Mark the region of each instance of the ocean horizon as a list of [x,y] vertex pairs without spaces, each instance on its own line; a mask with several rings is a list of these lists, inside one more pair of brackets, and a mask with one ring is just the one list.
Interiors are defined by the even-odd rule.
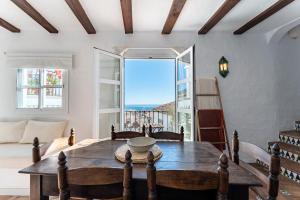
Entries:
[[125,111],[151,111],[155,108],[163,104],[128,104],[126,105],[125,106]]

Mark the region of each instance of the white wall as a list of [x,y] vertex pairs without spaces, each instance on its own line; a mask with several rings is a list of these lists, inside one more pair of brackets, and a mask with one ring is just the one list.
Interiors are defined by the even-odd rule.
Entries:
[[[21,118],[50,118],[46,116],[28,116],[15,111],[15,93],[15,75],[13,71],[5,67],[3,51],[34,52],[70,52],[74,54],[74,69],[70,72],[69,109],[69,114],[60,116],[50,116],[54,118],[68,118],[70,127],[75,127],[78,133],[78,138],[81,139],[92,136],[93,126],[93,109],[94,99],[93,76],[93,47],[111,50],[129,47],[187,47],[196,44],[196,73],[197,77],[217,76],[219,78],[224,107],[226,121],[230,135],[234,129],[239,130],[241,139],[255,143],[262,147],[266,147],[267,141],[276,139],[278,134],[278,104],[275,69],[274,64],[273,50],[266,43],[263,35],[247,34],[240,36],[235,36],[230,33],[210,33],[204,36],[199,36],[195,33],[180,32],[165,36],[157,32],[139,33],[127,36],[122,33],[99,33],[91,36],[76,34],[60,34],[53,36],[45,32],[44,34],[24,33],[17,35],[10,34],[0,36],[0,118],[10,119]],[[218,75],[218,61],[223,54],[229,61],[230,73],[225,80]]]
[[277,97],[279,102],[278,105],[278,126],[280,130],[290,129],[294,128],[294,120],[300,120],[300,77],[300,39],[292,39],[286,35],[278,44],[274,44],[272,45],[275,51],[274,56],[277,62],[276,65],[277,84],[278,89]]
[[[198,38],[196,51],[197,51],[196,64],[197,62],[197,75],[208,74],[214,75],[218,77],[222,96],[225,115],[228,130],[230,137],[235,128],[239,131],[241,140],[252,142],[260,146],[265,148],[267,141],[273,140],[278,137],[277,121],[277,102],[275,96],[276,89],[274,85],[274,71],[272,55],[272,51],[266,44],[264,38],[257,35],[244,35],[239,37],[228,34],[219,34],[215,35],[209,34],[207,36]],[[221,78],[218,74],[217,64],[219,59],[223,54],[229,61],[230,73],[225,79]]]
[[15,86],[16,82],[15,75],[15,71],[11,69],[7,69],[5,66],[5,56],[1,55],[0,68],[0,89],[1,93],[0,102],[0,118],[3,119],[30,118],[37,119],[69,119],[69,126],[78,128],[77,131],[81,133],[79,139],[84,137],[86,133],[88,138],[92,130],[92,121],[91,119],[92,105],[89,100],[88,102],[86,97],[93,99],[93,92],[92,88],[93,83],[92,76],[93,65],[92,60],[92,52],[91,48],[88,44],[88,41],[82,38],[80,42],[71,42],[74,41],[78,41],[79,38],[67,37],[54,37],[47,34],[41,36],[32,34],[24,35],[15,38],[7,37],[1,40],[0,44],[1,54],[5,51],[12,52],[69,52],[74,53],[74,66],[69,75],[69,113],[67,114],[52,115],[42,114],[35,114],[31,115],[21,111],[17,111],[15,108]]

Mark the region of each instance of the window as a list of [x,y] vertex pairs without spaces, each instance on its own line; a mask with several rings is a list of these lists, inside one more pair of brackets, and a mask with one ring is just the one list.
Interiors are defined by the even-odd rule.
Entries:
[[66,108],[67,92],[67,70],[63,69],[45,68],[21,68],[17,70],[17,108],[26,109],[37,109],[44,110],[64,109]]
[[[138,130],[142,124],[152,124],[152,129],[155,123],[156,130],[166,130],[179,132],[181,126],[184,127],[186,140],[194,140],[194,69],[193,64],[194,46],[180,54],[173,49],[163,48],[157,48],[145,49],[141,48],[133,49],[133,53],[128,53],[131,49],[126,49],[122,52],[122,56],[95,48],[95,79],[96,91],[95,108],[96,112],[94,137],[103,139],[108,137],[110,125],[114,125],[117,130]],[[170,67],[173,71],[165,72],[166,76],[162,77],[164,68],[154,61],[169,61]],[[132,64],[132,69],[136,66],[136,68],[129,73],[128,62],[136,62],[136,64]],[[148,69],[153,72],[155,68],[159,68],[152,74],[145,69],[147,63],[152,65]],[[144,86],[146,82],[150,83],[150,89],[156,87],[153,92]],[[136,91],[130,93],[129,87],[138,88]],[[171,86],[166,88],[169,84],[161,83],[161,81],[167,81]],[[137,66],[137,62],[144,61],[148,61]],[[166,96],[173,97],[166,100]],[[124,69],[124,63],[127,65]],[[161,60],[164,58],[169,60]],[[153,103],[160,105],[152,105]],[[157,111],[156,115],[153,111]]]
[[142,125],[151,123],[153,132],[160,131],[176,131],[175,122],[175,59],[157,59],[125,59],[124,68],[124,122],[124,130],[130,130],[141,131]]

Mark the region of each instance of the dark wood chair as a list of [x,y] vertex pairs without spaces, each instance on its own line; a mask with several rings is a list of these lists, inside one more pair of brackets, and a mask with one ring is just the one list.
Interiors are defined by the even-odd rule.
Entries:
[[111,140],[122,139],[128,139],[138,137],[145,137],[145,127],[143,124],[142,131],[143,132],[129,131],[125,131],[115,132],[114,126],[112,124],[111,129]]
[[[38,137],[35,137],[33,141],[32,158],[33,163],[36,163],[40,161],[42,156],[44,156],[44,155],[49,147],[50,147],[51,143],[42,144],[44,145],[40,146],[40,145]],[[73,128],[70,131],[70,135],[68,139],[68,144],[69,146],[73,146],[75,143],[75,132]]]
[[[61,200],[68,200],[72,197],[86,198],[91,199],[109,199],[128,200],[132,199],[132,194],[131,190],[132,184],[132,167],[131,152],[128,150],[126,153],[125,158],[126,162],[125,163],[124,169],[110,168],[81,168],[73,169],[69,170],[65,163],[67,163],[65,154],[62,151],[59,155],[58,160],[58,176],[59,198]],[[97,189],[94,188],[97,186]]]
[[[238,133],[239,132],[235,131],[233,137],[233,161],[259,178],[263,182],[263,187],[251,187],[251,189],[259,198],[269,200],[275,200],[279,194],[281,196],[278,192],[279,188],[279,181],[278,177],[281,169],[280,164],[280,159],[279,155],[280,153],[280,149],[278,144],[274,144],[272,148],[272,155],[268,154],[267,152],[255,145],[250,143],[244,142],[240,142],[238,138]],[[239,151],[259,162],[259,165],[268,166],[269,168],[269,173],[268,177],[262,172],[255,167],[255,163],[247,163],[239,159]]]
[[[156,167],[154,165],[154,158],[153,154],[150,150],[148,154],[147,174],[148,196],[148,200],[167,199],[169,200],[174,199],[180,199],[176,197],[166,196],[161,195],[169,195],[172,193],[164,193],[159,191],[159,187],[168,188],[178,192],[183,192],[190,191],[188,192],[200,191],[204,192],[206,191],[213,192],[213,199],[223,200],[227,200],[228,193],[229,187],[229,173],[227,169],[228,167],[228,157],[224,154],[221,155],[219,161],[218,173],[209,172],[205,171],[194,171],[172,170],[164,170],[156,171]],[[199,198],[195,197],[195,199],[201,199],[199,196]]]
[[149,125],[149,134],[148,132],[149,137],[150,137],[160,140],[177,140],[183,142],[184,140],[184,129],[182,126],[180,129],[180,133],[165,131],[156,132],[152,132],[152,127],[153,126]]

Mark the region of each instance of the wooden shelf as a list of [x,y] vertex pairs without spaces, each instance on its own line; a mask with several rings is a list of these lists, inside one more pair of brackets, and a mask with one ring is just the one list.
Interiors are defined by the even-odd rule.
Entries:
[[204,96],[219,96],[219,94],[196,94],[196,96],[201,96],[199,97]]
[[199,127],[200,130],[210,130],[223,129],[222,127]]

